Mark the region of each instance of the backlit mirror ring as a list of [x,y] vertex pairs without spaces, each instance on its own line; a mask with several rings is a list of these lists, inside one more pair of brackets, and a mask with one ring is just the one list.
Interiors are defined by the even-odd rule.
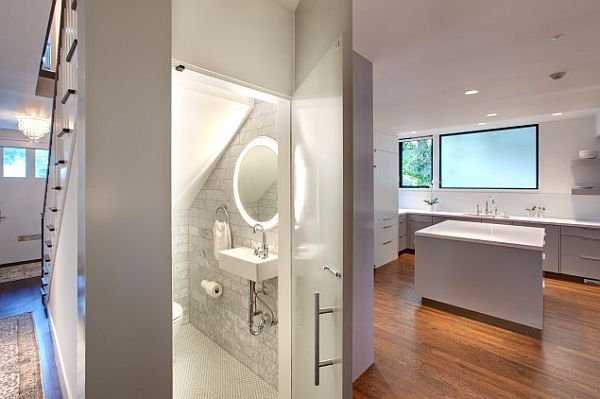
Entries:
[[247,224],[253,227],[257,224],[261,224],[266,231],[277,227],[278,223],[278,212],[269,220],[265,222],[258,221],[251,216],[249,214],[244,207],[240,197],[238,180],[240,172],[240,168],[246,154],[254,148],[261,146],[267,147],[269,149],[278,157],[278,144],[276,140],[267,136],[259,136],[248,143],[241,152],[236,162],[233,177],[233,189],[236,205],[242,217]]

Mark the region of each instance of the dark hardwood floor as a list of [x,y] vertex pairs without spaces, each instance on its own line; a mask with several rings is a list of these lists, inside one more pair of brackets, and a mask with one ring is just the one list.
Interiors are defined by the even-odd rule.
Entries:
[[0,284],[0,318],[27,312],[32,312],[34,320],[40,357],[40,362],[45,398],[46,399],[61,399],[62,397],[57,373],[56,369],[51,335],[48,321],[45,315],[43,306],[40,297],[40,278],[34,278],[13,282]]
[[544,293],[544,327],[541,339],[523,335],[422,305],[421,300],[414,292],[414,254],[404,254],[397,260],[378,269],[375,275],[375,364],[354,383],[354,399],[382,398],[546,398],[550,399],[573,398],[600,398],[600,287],[547,278]]

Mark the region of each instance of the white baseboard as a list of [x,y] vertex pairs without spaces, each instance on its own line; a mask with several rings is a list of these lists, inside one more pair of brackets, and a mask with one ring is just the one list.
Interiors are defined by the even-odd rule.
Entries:
[[54,357],[62,395],[64,399],[71,399],[76,397],[69,389],[70,385],[66,381],[66,371],[64,365],[60,343],[57,337],[55,328],[51,312],[49,306],[47,309],[48,314],[48,318],[54,349]]

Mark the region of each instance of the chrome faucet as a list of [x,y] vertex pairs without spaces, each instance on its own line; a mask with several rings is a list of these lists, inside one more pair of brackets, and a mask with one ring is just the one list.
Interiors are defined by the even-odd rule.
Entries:
[[262,243],[259,247],[254,249],[254,254],[260,258],[263,259],[267,258],[269,254],[268,249],[266,236],[266,232],[264,228],[261,224],[256,224],[253,229],[254,235],[258,231],[262,231]]
[[[492,195],[486,201],[485,216],[493,214],[493,216],[497,216],[497,213],[498,209],[495,205],[495,200]],[[492,210],[490,207],[490,205],[493,209],[493,212]]]

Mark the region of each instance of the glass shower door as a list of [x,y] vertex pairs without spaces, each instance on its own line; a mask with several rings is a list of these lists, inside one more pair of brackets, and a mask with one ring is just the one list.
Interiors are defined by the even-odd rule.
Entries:
[[292,245],[292,398],[342,398],[343,374],[342,370],[343,330],[342,304],[343,300],[343,277],[341,273],[343,264],[343,75],[343,50],[341,40],[337,40],[297,90],[292,101],[292,168],[293,172]]

